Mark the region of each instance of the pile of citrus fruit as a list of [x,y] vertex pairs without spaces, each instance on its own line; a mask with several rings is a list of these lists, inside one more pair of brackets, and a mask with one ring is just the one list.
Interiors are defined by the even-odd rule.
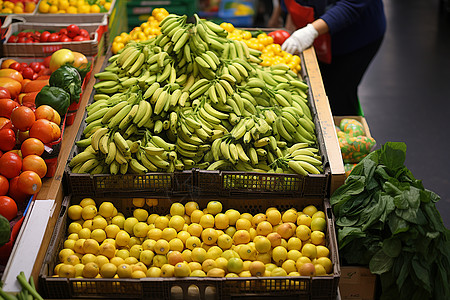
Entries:
[[109,11],[112,4],[112,0],[99,0],[95,1],[79,0],[44,0],[39,3],[38,9],[39,13],[50,13],[54,14],[65,13],[71,14],[86,13],[105,13]]
[[5,14],[16,14],[29,13],[33,13],[37,4],[33,1],[4,1],[0,0],[0,13]]
[[[126,217],[116,209],[112,202],[102,202],[98,207],[92,198],[84,198],[81,202],[68,208],[68,217],[72,220],[68,227],[68,236],[64,243],[64,248],[59,253],[60,262],[54,269],[54,276],[85,278],[131,278],[154,277],[241,277],[294,276],[319,276],[333,273],[333,264],[329,257],[330,252],[326,245],[326,221],[324,212],[311,205],[305,206],[301,212],[293,208],[281,212],[275,207],[268,208],[265,212],[256,214],[242,213],[234,209],[222,210],[222,203],[218,201],[209,201],[205,209],[200,209],[197,203],[192,201],[185,204],[173,203],[170,207],[170,213],[166,215],[150,214],[145,208],[146,198],[133,198],[134,208],[132,216]],[[157,206],[154,200],[148,199],[147,206]]]

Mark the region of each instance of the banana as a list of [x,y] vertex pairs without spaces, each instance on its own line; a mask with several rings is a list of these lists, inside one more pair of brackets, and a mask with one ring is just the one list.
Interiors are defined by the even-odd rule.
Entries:
[[116,73],[109,71],[102,71],[104,72],[97,73],[93,76],[96,78],[100,80],[101,81],[116,81],[116,83],[119,79],[119,77]]
[[234,94],[234,90],[230,83],[227,81],[223,79],[219,79],[219,82],[227,93],[228,93],[228,95],[232,96]]
[[[290,81],[284,77],[280,75],[275,74],[275,75],[272,76],[274,80],[278,82],[279,83],[287,83]],[[272,74],[274,74],[273,71]]]
[[293,86],[298,88],[305,92],[309,89],[309,87],[306,83],[299,80],[293,80],[289,82],[291,83],[289,84],[293,85]]
[[85,148],[89,146],[90,145],[91,145],[92,134],[90,137],[82,139],[76,142],[76,145],[81,148]]
[[146,90],[143,95],[143,98],[144,100],[152,97],[154,93],[155,93],[157,89],[161,87],[159,82],[154,82],[156,83],[151,84]]
[[[207,53],[214,53],[210,51],[208,51],[206,52],[201,54],[200,58],[207,64],[206,68],[212,69],[210,70],[215,71],[217,70],[217,65],[215,59],[209,54]],[[204,67],[206,66],[203,65],[199,62],[200,65]],[[197,62],[197,57],[196,60]]]
[[128,113],[120,122],[118,126],[119,130],[121,130],[125,128],[132,122],[138,111],[139,104],[134,104],[131,109]]
[[229,148],[229,144],[224,140],[222,140],[220,146],[220,152],[222,157],[231,162],[233,162],[231,158],[230,150]]
[[275,86],[279,83],[273,79],[273,75],[271,73],[263,71],[258,72],[260,73],[263,78],[263,79],[267,85],[271,86]]
[[306,148],[301,148],[303,149],[298,149],[294,151],[290,154],[293,158],[294,157],[298,155],[305,155],[309,156],[314,157],[315,154],[310,149]]
[[137,124],[144,116],[146,112],[147,107],[147,103],[150,104],[146,101],[144,100],[140,100],[138,104],[138,108],[136,113],[132,121],[135,124]]
[[237,83],[240,83],[242,81],[242,77],[240,73],[236,67],[235,65],[231,64],[227,66],[228,70],[231,73],[229,74],[235,78]]
[[230,168],[232,165],[229,161],[225,160],[218,160],[208,166],[207,169],[208,170],[222,170]]
[[256,166],[258,163],[258,155],[255,148],[251,147],[248,150],[248,156],[250,159],[250,163],[254,166]]
[[93,175],[98,174],[102,174],[104,169],[104,164],[99,163],[97,166],[92,169],[89,173]]
[[131,51],[131,52],[128,57],[127,57],[125,61],[121,66],[121,70],[128,70],[136,61],[140,55],[141,51],[133,47],[134,49],[134,51]]
[[162,112],[166,104],[166,102],[170,100],[169,97],[169,93],[165,90],[163,90],[160,95],[159,95],[155,104],[154,111],[155,114],[158,115]]
[[227,58],[232,59],[238,58],[237,57],[237,53],[236,44],[231,40],[229,43],[229,53]]
[[[200,80],[195,81],[195,77],[192,77],[194,82],[191,87],[188,88],[189,93],[193,93],[194,92],[203,86],[208,85],[209,81],[207,79],[203,78],[199,79]],[[185,88],[184,91],[186,90]]]
[[[236,78],[230,74],[226,73],[225,73],[220,76],[220,79],[225,80],[231,84],[235,84],[236,82]],[[224,70],[227,70],[227,68],[224,68]]]
[[276,100],[277,104],[283,107],[290,107],[291,105],[286,98],[281,95],[282,94],[276,93],[274,95],[274,99]]
[[144,167],[149,171],[155,172],[159,169],[147,158],[146,154],[141,152],[140,159],[141,162]]
[[109,168],[110,174],[115,175],[119,173],[120,165],[118,162],[114,160],[109,166]]
[[229,147],[230,158],[233,163],[237,163],[239,160],[239,156],[237,148],[235,144],[230,142]]
[[171,63],[167,63],[169,64],[166,64],[162,73],[158,73],[157,76],[157,82],[161,83],[168,79],[171,73],[171,71],[173,67]]
[[129,168],[136,174],[140,174],[142,175],[147,173],[148,171],[148,169],[137,161],[135,158],[132,158],[128,164]]
[[136,141],[126,140],[130,148],[130,152],[133,153],[133,154],[138,152],[140,148],[141,142],[140,140]]
[[266,137],[262,138],[254,142],[253,145],[255,148],[259,148],[264,147],[269,144],[270,140],[269,137]]
[[99,119],[99,120],[92,121],[91,123],[87,124],[83,131],[85,138],[87,138],[94,133],[96,129],[103,127],[102,120]]
[[310,134],[314,136],[315,134],[315,124],[313,122],[306,118],[299,118],[298,122],[299,122],[302,127],[307,130]]
[[313,157],[312,157],[308,155],[298,154],[294,156],[293,155],[293,160],[298,161],[303,161],[307,162],[312,165],[315,166],[320,166],[322,165],[322,161]]
[[232,62],[231,65],[235,67],[238,71],[240,73],[241,77],[247,78],[248,76],[248,72],[246,68],[241,64],[237,62]]
[[249,78],[249,79],[246,84],[246,87],[253,88],[260,88],[262,89],[266,88],[265,82],[262,80],[258,78],[252,77],[254,78]]
[[202,128],[202,124],[199,122],[193,119],[195,118],[192,117],[186,117],[183,119],[189,127],[196,129],[198,129]]
[[128,70],[127,73],[131,75],[138,71],[143,65],[145,61],[145,54],[142,52],[140,52],[136,60],[133,64]]
[[213,124],[220,124],[221,122],[221,120],[211,115],[206,111],[204,107],[201,107],[198,111],[199,115],[206,121]]
[[126,101],[122,101],[120,102],[109,109],[109,111],[104,114],[101,120],[101,124],[107,124],[110,120],[113,117],[126,106],[128,105],[128,102]]
[[129,152],[130,150],[130,149],[127,142],[126,141],[120,133],[121,132],[116,131],[113,135],[113,139],[118,149],[119,150],[123,153]]
[[117,149],[115,157],[115,161],[116,161],[120,164],[124,164],[128,163],[129,159],[127,159],[123,153],[122,153],[118,147],[117,143],[116,145]]
[[94,150],[97,151],[99,150],[99,143],[100,139],[110,130],[107,128],[102,128],[98,130],[92,135],[91,144]]
[[138,77],[138,82],[139,84],[143,84],[149,79],[151,75],[149,70],[147,69],[146,69],[142,72],[141,76]]
[[127,79],[122,82],[121,83],[122,87],[124,88],[128,88],[128,87],[136,85],[138,83],[138,79],[135,77],[131,77]]
[[128,170],[129,163],[123,163],[125,164],[120,164],[119,166],[119,170],[120,174],[124,175],[125,174],[129,171]]
[[90,123],[103,117],[110,109],[110,107],[105,107],[97,106],[89,112],[88,113],[87,117],[85,118],[85,122],[89,124]]
[[127,115],[131,110],[133,106],[131,104],[127,104],[115,115],[109,120],[108,124],[108,128],[114,128],[114,127],[119,125],[119,124]]
[[163,169],[168,169],[170,164],[166,161],[164,160],[159,156],[155,155],[153,156],[145,155],[148,160],[154,165],[158,168]]
[[215,82],[214,85],[218,99],[220,102],[225,104],[226,102],[226,98],[227,98],[225,89],[220,82]]
[[81,174],[89,173],[90,171],[100,164],[99,160],[96,158],[92,158],[84,162],[78,170],[78,173]]
[[275,122],[275,125],[277,129],[277,131],[280,135],[283,138],[288,142],[292,142],[293,140],[292,136],[291,135],[286,129],[284,126],[282,119],[283,118],[277,118]]
[[83,151],[74,156],[69,163],[69,167],[73,167],[76,165],[81,164],[91,159],[96,158],[96,156],[94,153],[86,151]]
[[209,87],[207,92],[208,96],[211,100],[211,102],[215,103],[215,104],[219,103],[219,100],[216,92],[215,85],[216,84],[211,84]]
[[167,151],[174,151],[175,149],[175,144],[172,144],[165,141],[161,137],[153,135],[151,138],[152,143],[159,147],[160,147],[166,150]]
[[211,146],[211,150],[214,160],[217,161],[220,159],[221,153],[220,147],[222,140],[218,138],[214,140]]
[[156,134],[158,134],[162,132],[163,128],[163,122],[161,120],[157,120],[156,122],[155,120],[153,131]]
[[233,113],[234,112],[238,117],[242,116],[241,110],[240,109],[237,103],[233,98],[229,97],[227,97],[226,102],[227,105],[231,107]]
[[245,152],[241,144],[239,143],[237,143],[236,146],[236,151],[237,149],[239,159],[243,162],[248,163],[251,161],[250,159]]
[[307,176],[308,174],[308,173],[298,162],[293,160],[289,160],[288,163],[289,168],[297,174],[304,175],[302,176]]
[[94,89],[99,90],[101,89],[112,88],[120,87],[120,85],[119,81],[113,80],[103,80],[105,81],[100,81],[94,84]]
[[230,58],[229,57],[230,47],[230,43],[225,43],[224,46],[224,48],[222,52],[221,58],[226,59]]
[[321,173],[317,167],[306,161],[300,160],[296,160],[297,164],[301,166],[304,170],[311,174],[319,174]]
[[137,121],[137,123],[135,123],[139,128],[143,126],[149,121],[151,120],[152,115],[153,111],[151,106],[150,103],[144,100],[140,100],[143,102],[146,102],[145,107],[145,111],[144,115],[141,120]]
[[197,89],[190,94],[189,97],[192,101],[193,100],[197,98],[207,92],[210,86],[209,83],[207,84],[202,86]]
[[204,106],[203,106],[207,113],[219,119],[227,119],[229,118],[229,114],[223,113],[213,108],[210,103],[205,102]]

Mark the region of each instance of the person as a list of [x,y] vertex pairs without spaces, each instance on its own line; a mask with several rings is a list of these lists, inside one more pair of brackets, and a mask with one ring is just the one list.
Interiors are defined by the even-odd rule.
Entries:
[[[329,59],[319,59],[319,65],[326,93],[329,99],[333,115],[361,115],[360,106],[358,96],[358,87],[368,67],[381,46],[386,29],[386,20],[382,0],[303,0],[299,4],[293,0],[283,0],[288,13],[286,21],[286,29],[295,24],[297,30],[283,43],[282,50],[294,54],[298,54],[311,46],[320,39],[329,35]],[[309,4],[308,8],[314,11],[313,20],[299,20],[303,17],[297,11]]]

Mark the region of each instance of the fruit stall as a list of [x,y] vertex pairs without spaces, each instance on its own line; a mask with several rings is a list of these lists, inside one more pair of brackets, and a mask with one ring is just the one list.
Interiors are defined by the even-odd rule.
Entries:
[[[17,12],[4,20],[0,82],[0,150],[1,274],[0,299],[169,299],[195,297],[202,299],[228,299],[276,296],[303,299],[346,299],[355,293],[374,298],[380,275],[403,263],[410,268],[430,269],[422,264],[423,251],[413,252],[400,246],[412,237],[400,233],[416,229],[417,239],[435,244],[437,255],[424,260],[438,272],[437,286],[445,280],[446,252],[445,227],[437,222],[425,225],[424,218],[436,218],[435,195],[423,188],[401,164],[404,149],[401,143],[390,143],[377,150],[366,119],[360,116],[333,117],[323,85],[314,48],[307,49],[300,55],[292,55],[280,50],[286,34],[281,31],[234,26],[232,21],[217,23],[199,17],[186,1],[174,1],[173,6],[151,8],[144,19],[133,20],[131,29],[127,29],[125,1],[53,1],[40,0],[29,15],[4,1],[1,13]],[[417,284],[417,278],[408,276],[406,266],[400,275],[404,282]],[[246,8],[227,5],[226,9],[236,9],[243,18],[251,12]],[[389,235],[382,231],[386,219],[392,220]],[[423,293],[445,294],[445,290],[431,291],[425,287]],[[406,289],[404,283],[389,288]],[[139,1],[132,8],[147,5]]]

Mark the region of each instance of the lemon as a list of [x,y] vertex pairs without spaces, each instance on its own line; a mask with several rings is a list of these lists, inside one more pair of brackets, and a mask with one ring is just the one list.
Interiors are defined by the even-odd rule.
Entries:
[[[132,278],[142,278],[146,276],[145,274],[147,271],[147,267],[144,263],[139,261],[135,264],[132,265]],[[140,272],[137,272],[138,271]]]
[[224,276],[227,278],[235,278],[239,277],[239,275],[234,273],[228,273]]
[[72,233],[71,235],[70,233],[67,239],[76,240],[80,239],[79,238],[79,235],[76,233]]
[[78,233],[81,229],[82,231],[82,225],[78,223],[74,222],[73,222],[69,224],[68,231],[69,234],[74,233]]
[[237,231],[238,230],[246,230],[248,231],[252,226],[252,224],[250,220],[243,218],[241,218],[237,220],[235,225]]
[[234,258],[232,257],[239,258],[239,254],[236,251],[229,249],[227,250],[226,250],[222,253],[222,257],[223,257],[229,261],[229,259]]
[[44,1],[45,2],[40,2],[39,5],[38,9],[40,13],[48,13],[49,11],[50,5]]
[[86,239],[81,238],[77,240],[76,241],[74,245],[73,251],[75,251],[77,253],[84,254],[83,245]]
[[318,210],[314,205],[309,205],[307,206],[301,211],[305,214],[309,216],[313,216]]
[[105,257],[107,256],[101,255],[97,255],[96,258],[95,262],[98,266],[100,269],[104,264],[109,263],[109,258]]
[[183,216],[185,213],[185,208],[183,204],[179,203],[175,202],[177,203],[173,203],[170,208],[170,215],[173,216]]
[[240,273],[243,269],[243,261],[241,258],[233,257],[228,260],[227,267],[228,271],[234,273]]
[[177,232],[174,228],[166,227],[168,228],[164,228],[161,233],[161,238],[167,240],[165,241],[169,241],[177,237]]
[[157,214],[150,214],[148,218],[147,219],[147,223],[150,224],[154,224],[157,217],[159,217],[159,215]]
[[309,240],[311,235],[311,230],[308,226],[304,225],[299,225],[296,229],[296,235],[300,240],[305,241]]
[[261,277],[259,276],[264,276],[266,269],[265,265],[263,262],[259,261],[252,261],[249,266],[249,270],[252,276]]
[[148,230],[147,236],[149,239],[158,240],[162,238],[162,230],[158,228],[153,228]]
[[99,243],[103,242],[106,238],[106,232],[104,230],[100,229],[94,229],[91,233],[90,238],[95,240]]
[[207,259],[211,259],[215,260],[216,259],[222,255],[223,251],[220,247],[216,246],[213,246],[207,250],[206,257]]
[[[320,257],[318,258],[317,258],[316,262],[324,267],[326,274],[328,274],[332,273],[333,268],[333,264],[331,260],[327,257]],[[316,267],[316,271],[317,273],[317,269]]]
[[75,277],[82,277],[82,273],[84,268],[84,264],[80,263],[78,264],[77,264],[73,267],[75,267]]
[[283,262],[287,259],[287,249],[281,246],[276,246],[272,251],[272,256],[273,260],[277,266],[281,266]]
[[142,246],[140,245],[134,245],[130,248],[129,253],[129,255],[132,257],[136,257],[134,258],[139,259],[140,255],[143,250]]
[[74,265],[75,267],[75,265],[80,263],[80,260],[78,256],[74,254],[69,255],[64,259],[63,263],[68,264]]
[[167,259],[166,255],[162,255],[158,254],[154,256],[153,261],[153,266],[160,268],[164,265],[167,264]]
[[115,238],[117,234],[120,230],[120,227],[114,224],[109,224],[111,225],[107,225],[104,230],[105,230],[107,238],[115,239]]
[[169,241],[169,246],[170,250],[182,252],[184,249],[184,243],[178,238],[174,238]]
[[317,254],[317,250],[315,245],[308,243],[306,244],[304,244],[301,251],[302,255],[307,257],[311,259],[312,259],[316,258]]
[[76,240],[72,239],[69,239],[65,240],[63,244],[63,248],[71,249],[74,250],[74,246],[76,242]]
[[164,264],[161,268],[161,277],[173,277],[174,275],[174,266],[169,264]]
[[318,245],[325,245],[325,234],[321,231],[315,230],[317,231],[312,231],[311,233],[310,240],[311,238],[311,243],[317,246]]
[[287,274],[286,270],[285,270],[281,267],[277,267],[275,268],[271,271],[270,276],[274,277],[278,277],[280,276],[284,277],[288,275]]
[[121,230],[117,233],[115,240],[116,238],[116,245],[120,247],[124,247],[127,246],[130,240],[130,236],[127,231]]
[[156,240],[150,239],[146,239],[142,244],[143,251],[144,250],[149,250],[154,251],[154,245],[156,244]]
[[266,236],[273,231],[273,228],[271,223],[267,221],[262,221],[257,225],[256,230],[257,234],[260,235]]
[[99,266],[94,262],[90,262],[86,264],[85,264],[83,269],[82,276],[86,278],[95,278],[99,273]]
[[196,270],[202,270],[202,264],[201,264],[197,262],[192,262],[192,261],[188,263],[188,265],[190,269],[191,273],[192,272]]
[[228,209],[225,213],[225,215],[227,215],[229,219],[229,225],[235,226],[237,220],[240,218],[240,212],[234,209]]
[[266,253],[270,251],[272,247],[270,240],[267,237],[263,236],[256,236],[254,240],[256,250],[260,253]]
[[134,264],[138,263],[138,259],[137,258],[133,256],[131,256],[127,257],[124,261],[126,265],[127,264],[131,266]]
[[201,245],[201,241],[198,237],[194,236],[190,236],[186,241],[186,248],[192,250],[197,247],[200,247]]
[[301,214],[303,215],[298,216],[297,221],[297,225],[305,225],[309,227],[310,227],[312,219],[311,217],[305,214]]
[[209,201],[207,205],[207,209],[210,214],[215,215],[221,212],[222,210],[222,203],[218,201]]
[[137,219],[138,221],[142,222],[146,222],[148,218],[149,214],[148,213],[145,209],[139,208],[138,208],[133,211],[133,217]]
[[204,260],[202,264],[202,270],[206,273],[210,271],[212,269],[217,267],[217,264],[215,260],[210,258],[208,258]]
[[161,269],[157,267],[152,267],[147,270],[146,275],[148,277],[161,277]]
[[97,209],[95,205],[87,205],[83,207],[81,213],[83,219],[86,220],[92,219],[96,216],[97,212]]
[[174,276],[177,277],[186,277],[190,276],[191,271],[189,266],[188,263],[184,262],[179,262],[181,263],[176,264],[174,268]]
[[208,245],[212,245],[215,244],[218,238],[218,236],[216,230],[212,228],[207,228],[203,230],[201,237],[204,243]]
[[133,232],[134,236],[142,238],[146,237],[149,231],[149,227],[147,223],[145,222],[139,222],[135,224],[133,228]]
[[314,231],[324,231],[326,228],[326,220],[324,218],[318,217],[313,219],[312,218],[311,225],[311,230]]
[[70,205],[68,209],[68,217],[72,220],[77,220],[81,219],[82,215],[82,211],[83,207],[80,205]]
[[132,270],[131,266],[125,263],[123,264],[122,264],[117,267],[117,271],[116,271],[119,278],[131,278]]
[[134,198],[133,197],[132,202],[135,207],[139,207],[140,208],[144,207],[145,203],[145,198]]
[[202,211],[198,209],[197,209],[192,212],[190,218],[191,216],[191,222],[194,223],[200,223],[200,220],[203,215],[204,215],[203,211]]
[[292,260],[297,261],[302,255],[300,251],[298,250],[289,250],[287,254],[287,258]]
[[327,275],[327,273],[324,266],[320,264],[314,264],[315,270],[315,275],[318,276],[322,276]]
[[120,257],[114,256],[116,257],[114,257],[110,259],[110,263],[113,263],[116,267],[124,263],[124,259]]
[[249,213],[244,213],[240,215],[240,218],[246,219],[250,221],[251,222],[253,218],[253,216]]
[[187,231],[183,230],[179,232],[178,231],[177,238],[181,240],[184,245],[186,244],[186,240],[192,235]]
[[214,218],[215,222],[215,225],[217,229],[224,229],[228,228],[229,224],[229,218],[226,214],[222,213],[217,213]]
[[269,234],[268,233],[267,237],[271,243],[273,249],[274,248],[277,246],[281,245],[281,241],[282,239],[281,235],[276,232],[273,232]]
[[312,215],[312,219],[317,218],[321,218],[326,219],[325,213],[322,211],[318,211],[316,212]]
[[160,254],[163,255],[167,254],[170,249],[169,247],[169,243],[167,240],[161,239],[157,241],[154,246],[154,250],[156,254]]
[[251,248],[248,244],[242,244],[238,249],[238,251],[237,251],[241,259],[246,260],[248,260],[252,258],[254,254],[255,257],[253,258],[256,258],[256,254],[257,253],[253,253],[253,252]]
[[192,262],[192,256],[191,258],[192,252],[190,249],[184,249],[182,253],[182,257],[184,260],[185,261],[189,263],[190,262]]
[[130,256],[130,254],[128,250],[126,249],[120,249],[116,251],[115,256],[115,257],[119,257],[123,259],[124,260]]
[[198,203],[194,201],[189,201],[191,202],[187,202],[184,207],[186,215],[191,216],[192,212],[199,209],[199,207]]
[[297,212],[293,209],[287,209],[282,215],[282,220],[285,224],[287,222],[294,223],[295,223],[297,219]]
[[296,263],[296,261],[288,259],[284,261],[281,266],[286,272],[288,274],[292,272],[297,272]]
[[251,221],[252,225],[252,226],[256,227],[257,225],[263,221],[266,221],[267,218],[265,214],[261,213],[259,213],[254,216],[253,217]]
[[140,245],[141,243],[141,242],[140,238],[133,236],[132,237],[131,235],[130,240],[128,244],[128,248],[129,246],[130,248],[135,245]]
[[244,230],[238,230],[233,236],[233,240],[235,245],[244,244],[246,244],[250,242],[250,234],[248,231]]
[[95,201],[91,198],[85,198],[81,200],[79,205],[83,207],[83,208],[88,205],[94,205],[94,206],[96,205]]
[[105,218],[99,215],[97,215],[92,221],[92,229],[105,229],[108,224],[108,223]]
[[111,224],[117,225],[120,229],[123,229],[124,227],[125,218],[121,215],[116,215],[118,216],[113,217],[111,221]]
[[187,231],[191,236],[193,236],[200,237],[202,232],[203,232],[203,228],[200,224],[196,223],[192,223],[188,226]]
[[100,275],[104,278],[112,278],[116,275],[117,271],[117,266],[114,264],[109,262],[104,264],[100,267]]
[[183,216],[177,215],[175,215],[170,218],[168,226],[175,229],[178,232],[182,230],[185,223],[185,218],[184,220]]
[[227,228],[224,232],[226,234],[230,236],[231,237],[233,237],[236,231],[237,231],[235,227],[233,226],[231,226]]
[[329,257],[329,254],[330,252],[328,248],[322,245],[318,245],[317,247],[316,245],[317,258],[324,257]]
[[217,240],[217,245],[223,250],[225,250],[230,249],[233,244],[233,240],[229,235],[224,233],[225,234],[220,235]]
[[290,250],[296,250],[300,251],[302,247],[302,242],[299,238],[295,237],[291,237],[287,242],[287,249]]
[[140,221],[137,218],[133,217],[129,217],[125,219],[124,226],[124,230],[130,234],[130,235],[133,234],[133,230],[134,226]]
[[73,265],[67,264],[62,264],[58,269],[58,276],[61,277],[70,278],[74,278],[76,273],[75,267]]
[[204,262],[206,258],[206,254],[207,252],[204,248],[200,247],[197,247],[191,250],[191,257],[192,261],[199,262],[199,263],[203,263]]
[[208,228],[213,228],[214,226],[214,217],[213,215],[208,213],[202,216],[201,216],[199,224],[205,229]]
[[168,226],[169,222],[169,218],[168,218],[164,216],[157,216],[154,222],[156,228],[158,228],[162,230]]
[[99,243],[97,240],[90,238],[88,239],[86,239],[83,244],[83,249],[84,253],[89,254],[89,253],[92,254],[97,255],[99,251]]

